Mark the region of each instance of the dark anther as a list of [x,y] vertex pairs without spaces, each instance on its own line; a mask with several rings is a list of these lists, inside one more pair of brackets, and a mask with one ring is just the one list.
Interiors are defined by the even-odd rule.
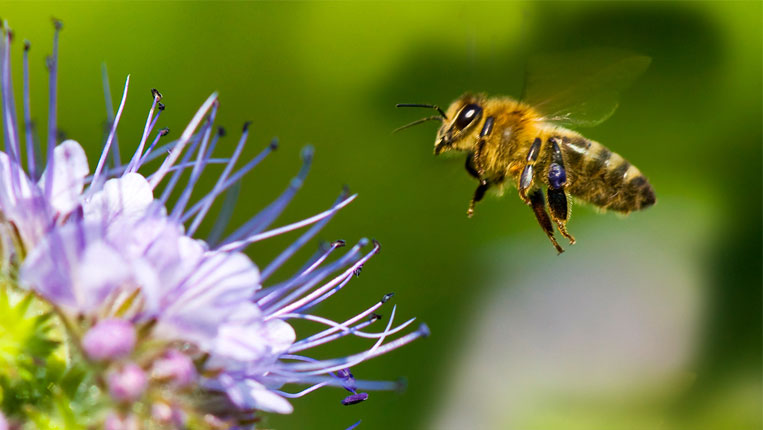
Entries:
[[165,110],[166,106],[163,103],[159,102],[158,101],[157,108],[161,111]]
[[380,315],[382,314],[372,313],[369,318],[369,321],[373,322],[379,320],[384,316]]
[[426,324],[421,324],[419,328],[419,331],[423,338],[424,337],[428,337],[431,333],[430,329],[429,328]]
[[162,136],[166,136],[170,131],[170,129],[166,127],[159,130],[159,134]]
[[346,243],[344,240],[337,240],[332,243],[332,246],[336,248],[343,247],[347,244]]
[[[246,132],[252,123],[251,121],[246,121],[243,125],[243,127],[242,132]],[[272,146],[272,141],[271,144]]]
[[367,393],[361,392],[363,393],[358,393],[348,396],[342,400],[342,404],[346,406],[356,404],[364,401],[368,399],[368,397],[369,397]]
[[47,56],[45,60],[46,66],[49,70],[53,68],[55,64],[55,62],[52,56]]
[[52,17],[52,20],[55,30],[61,30],[63,26],[63,22],[60,20],[54,17]]
[[273,138],[270,143],[269,146],[271,150],[275,150],[278,148],[279,142],[277,138]]
[[31,44],[29,40],[25,40],[24,43],[24,49],[25,51],[29,51],[31,47]]
[[472,122],[481,116],[482,109],[479,105],[475,104],[467,104],[461,111],[455,121],[455,126],[460,130],[462,130],[469,126]]
[[152,97],[158,100],[161,100],[163,97],[161,93],[155,88],[152,88],[151,91]]
[[355,277],[359,277],[362,271],[363,265],[359,266],[353,270],[353,275],[354,273]]
[[389,293],[384,295],[381,301],[383,303],[385,303],[391,299],[395,294],[396,293]]
[[312,160],[314,155],[314,149],[312,146],[308,145],[303,148],[301,152],[301,156],[304,162],[308,163],[313,161]]
[[218,128],[217,133],[219,137],[224,137],[226,134],[226,130],[221,126],[219,127]]
[[377,254],[379,252],[381,247],[380,242],[375,239],[372,239],[373,245],[376,249]]

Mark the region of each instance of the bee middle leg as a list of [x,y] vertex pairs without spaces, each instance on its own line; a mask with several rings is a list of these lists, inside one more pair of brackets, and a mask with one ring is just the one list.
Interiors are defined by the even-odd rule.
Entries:
[[526,159],[526,163],[519,178],[517,186],[520,197],[525,203],[530,204],[531,202],[526,193],[529,190],[533,183],[534,171],[534,166],[538,158],[540,152],[541,142],[541,138],[536,138],[530,148]]
[[545,201],[543,193],[539,188],[530,193],[529,198],[533,211],[541,227],[549,238],[559,254],[565,251],[558,243],[554,236],[553,226],[545,207]]
[[550,138],[549,141],[551,152],[551,164],[549,165],[548,178],[549,187],[547,191],[548,202],[551,215],[559,230],[562,235],[569,240],[570,244],[574,244],[575,240],[573,236],[569,234],[566,228],[566,223],[569,217],[569,205],[565,187],[567,183],[566,171],[564,165],[561,151],[556,138]]

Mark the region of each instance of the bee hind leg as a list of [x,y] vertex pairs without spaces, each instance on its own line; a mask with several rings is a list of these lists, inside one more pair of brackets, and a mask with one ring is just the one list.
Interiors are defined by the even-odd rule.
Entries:
[[543,193],[540,189],[538,189],[530,193],[529,198],[533,211],[541,227],[549,238],[559,254],[565,251],[557,242],[554,236],[553,226],[545,207],[545,201]]
[[574,237],[566,230],[566,223],[568,219],[569,212],[568,209],[569,207],[567,197],[564,189],[555,189],[549,188],[547,191],[549,206],[551,217],[556,224],[559,231],[564,237],[568,239],[571,245],[576,242]]
[[567,183],[567,178],[562,156],[561,151],[556,138],[552,138],[548,140],[551,145],[551,162],[548,172],[548,179],[549,187],[547,191],[548,202],[551,215],[561,234],[570,241],[570,244],[574,244],[575,240],[573,236],[569,234],[566,228],[566,223],[569,217],[569,207],[567,195],[564,188]]

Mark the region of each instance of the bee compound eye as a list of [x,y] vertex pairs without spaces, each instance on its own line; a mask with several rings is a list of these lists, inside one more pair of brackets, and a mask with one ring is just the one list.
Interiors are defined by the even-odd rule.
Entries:
[[455,125],[458,129],[462,130],[468,126],[476,119],[481,115],[482,109],[479,105],[475,104],[467,104],[461,111],[455,121]]

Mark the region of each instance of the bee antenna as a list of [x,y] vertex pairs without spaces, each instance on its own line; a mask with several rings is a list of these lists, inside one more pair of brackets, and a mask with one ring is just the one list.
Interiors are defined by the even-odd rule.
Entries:
[[436,105],[430,104],[417,104],[403,103],[399,103],[395,105],[397,106],[395,107],[413,107],[428,108],[437,110],[439,114],[442,118],[446,120],[448,119],[446,115],[442,110],[441,108]]
[[432,116],[424,118],[423,118],[402,126],[395,129],[392,133],[394,133],[421,123],[433,120],[438,120],[442,121],[442,118],[439,116]]

